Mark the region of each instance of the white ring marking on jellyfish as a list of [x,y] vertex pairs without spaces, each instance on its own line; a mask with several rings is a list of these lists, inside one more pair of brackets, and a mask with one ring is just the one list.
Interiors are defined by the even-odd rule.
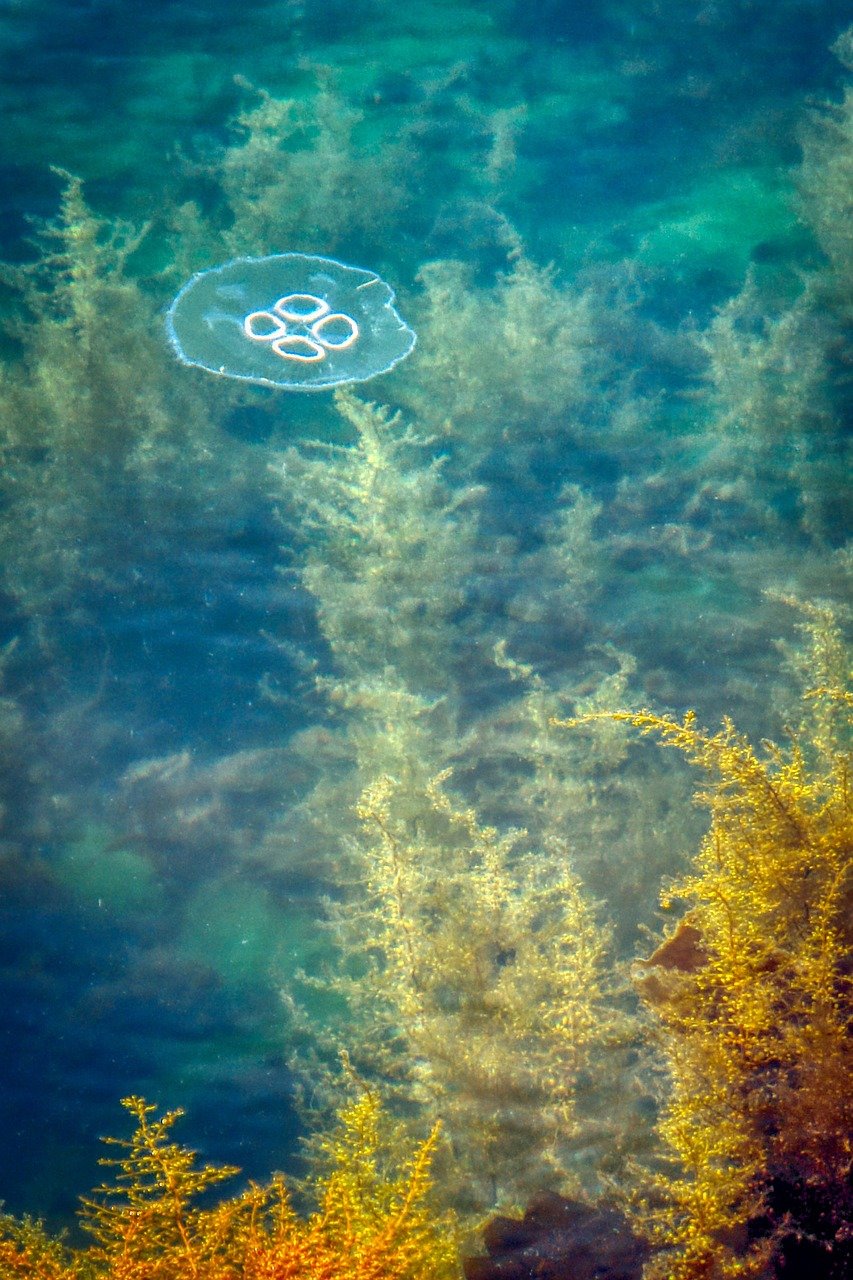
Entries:
[[326,350],[320,343],[304,334],[285,334],[272,342],[272,351],[283,359],[306,363],[322,361],[326,356]]
[[[293,293],[277,300],[273,307],[274,312],[283,319],[287,321],[298,322],[308,326],[327,314],[330,310],[329,304],[321,298],[307,293]],[[301,303],[314,304],[306,310],[300,309]]]
[[[348,314],[340,312],[334,313],[329,312],[311,325],[310,332],[315,340],[330,351],[335,351],[347,349],[357,341],[360,331],[357,322]],[[342,322],[350,327],[350,332],[339,341],[332,341],[322,334],[323,327],[334,322]]]
[[[287,331],[287,326],[278,316],[267,310],[259,310],[248,314],[245,318],[243,324],[243,329],[245,336],[252,340],[262,342],[271,342],[286,335]],[[255,332],[255,322],[264,322],[274,326],[266,332]]]

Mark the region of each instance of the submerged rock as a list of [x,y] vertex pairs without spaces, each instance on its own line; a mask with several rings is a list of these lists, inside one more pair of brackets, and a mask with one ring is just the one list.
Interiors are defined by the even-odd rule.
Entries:
[[497,1216],[488,1223],[483,1233],[487,1256],[467,1258],[462,1265],[466,1280],[639,1280],[650,1251],[647,1243],[632,1233],[624,1216],[614,1209],[591,1206],[545,1191],[533,1198],[522,1219]]

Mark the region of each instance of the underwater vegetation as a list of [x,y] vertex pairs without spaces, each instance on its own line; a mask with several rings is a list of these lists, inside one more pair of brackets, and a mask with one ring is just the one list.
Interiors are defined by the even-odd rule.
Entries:
[[296,244],[309,252],[337,251],[342,247],[369,243],[378,226],[394,225],[407,198],[404,146],[389,139],[382,148],[372,148],[360,129],[366,113],[336,90],[335,78],[328,68],[316,68],[316,88],[303,98],[279,98],[248,84],[244,86],[257,103],[240,110],[232,125],[235,141],[222,156],[218,182],[231,223],[223,231],[224,244],[234,254],[265,254]]
[[666,912],[678,910],[679,918],[651,957],[636,967],[636,984],[650,1017],[646,1031],[665,1071],[657,1133],[667,1163],[659,1165],[650,1187],[640,1188],[640,1222],[665,1251],[649,1266],[648,1277],[694,1280],[704,1276],[764,1276],[775,1272],[840,1277],[849,1273],[853,1211],[853,1070],[851,958],[853,952],[853,809],[851,791],[849,658],[832,614],[816,605],[806,607],[809,640],[802,716],[786,748],[767,741],[758,753],[728,719],[715,735],[703,731],[692,714],[680,721],[645,711],[616,717],[686,755],[707,779],[696,800],[711,812],[709,829],[688,873],[667,886],[660,900]]
[[130,1139],[105,1139],[119,1153],[101,1160],[115,1175],[82,1200],[79,1225],[95,1240],[89,1247],[72,1248],[50,1238],[37,1222],[0,1217],[0,1276],[5,1280],[260,1280],[450,1280],[458,1274],[452,1222],[436,1219],[427,1206],[436,1133],[406,1158],[388,1150],[381,1137],[381,1113],[376,1095],[366,1090],[341,1112],[337,1128],[322,1141],[325,1174],[314,1177],[305,1191],[316,1207],[304,1217],[297,1213],[290,1190],[279,1176],[265,1186],[253,1184],[234,1197],[214,1201],[208,1193],[239,1172],[235,1167],[199,1165],[194,1152],[173,1142],[171,1131],[182,1112],[173,1110],[158,1116],[156,1108],[137,1096],[122,1101],[137,1125]]
[[[716,140],[720,154],[619,224],[614,203],[596,239],[587,205],[538,229],[545,191],[593,185],[592,135],[620,162],[650,119],[632,117],[631,94],[651,103],[665,4],[640,21],[640,52],[622,49],[623,74],[578,58],[569,77],[546,31],[527,87],[511,72],[506,44],[463,65],[327,71],[303,61],[274,93],[237,83],[249,102],[207,142],[187,142],[150,227],[93,212],[109,194],[64,172],[58,217],[37,225],[33,260],[2,270],[8,306],[0,403],[2,589],[10,607],[0,709],[4,867],[42,907],[42,876],[57,910],[112,924],[92,965],[80,959],[60,990],[126,1046],[134,1081],[109,1093],[152,1092],[151,1022],[197,1042],[196,1078],[218,1086],[210,1112],[255,1098],[233,1043],[251,1040],[295,1072],[322,1221],[360,1220],[355,1201],[328,1203],[328,1138],[347,1083],[338,1055],[344,1046],[397,1127],[390,1154],[432,1163],[428,1216],[449,1205],[472,1220],[553,1187],[587,1200],[620,1192],[658,1252],[649,1275],[697,1277],[845,1266],[843,1223],[850,1216],[844,1023],[849,1014],[849,833],[841,755],[842,670],[831,607],[849,584],[849,389],[851,96],[813,111],[802,127],[802,164],[784,150],[753,166],[754,120]],[[374,265],[398,286],[419,347],[382,382],[383,406],[351,394],[287,396],[226,379],[180,364],[164,342],[163,311],[188,276],[176,309],[220,277],[212,262],[277,263],[288,246]],[[341,1244],[291,1212],[275,1182],[248,1201],[187,1201],[194,1255],[152,1217],[151,1255],[122,1254],[131,1269],[192,1265],[225,1276],[254,1230],[266,1250],[313,1251],[334,1276]],[[289,278],[241,301],[237,333],[277,366],[324,370],[353,356],[369,322],[316,279]],[[791,672],[769,646],[785,610],[779,591],[814,600],[802,711],[791,703]],[[217,1190],[216,1171],[195,1170],[139,1102],[139,1160],[158,1133],[189,1193]],[[50,992],[55,956],[18,927],[11,973]],[[669,929],[651,959],[636,965],[639,1013],[626,974],[665,881]],[[228,371],[233,323],[215,361],[206,360],[207,310],[189,315],[199,365]],[[689,808],[687,760],[708,774],[709,835]],[[121,1197],[101,1194],[85,1221],[128,1228]],[[9,1259],[55,1255],[8,1224]],[[703,105],[709,88],[680,67],[672,91]],[[80,1267],[118,1269],[99,1234]],[[660,758],[631,744],[636,728],[678,749]],[[702,5],[705,31],[747,6]],[[788,723],[796,726],[791,747],[750,746]],[[171,668],[142,657],[153,642],[183,653]],[[398,1265],[420,1267],[418,1225]],[[465,10],[478,24],[522,5]],[[726,707],[733,717],[719,734],[700,730]],[[547,138],[558,126],[571,141],[571,160]],[[429,5],[437,30],[460,6]],[[641,705],[674,713],[611,714]]]
[[[380,409],[341,391],[335,403],[359,434],[350,447],[319,443],[288,450],[279,469],[285,517],[304,546],[296,572],[317,602],[318,621],[335,662],[317,681],[333,716],[320,783],[287,816],[290,858],[319,845],[327,850],[326,878],[333,890],[323,929],[330,946],[321,965],[284,986],[296,1067],[315,1108],[337,1092],[333,1074],[343,1032],[357,1068],[378,1083],[416,1134],[441,1115],[444,1138],[437,1157],[447,1202],[478,1212],[541,1187],[584,1176],[570,1167],[570,1148],[603,1149],[628,1103],[630,1088],[595,1112],[610,1078],[591,1066],[624,1053],[624,1026],[605,998],[608,934],[575,868],[563,817],[580,789],[561,773],[546,713],[564,704],[537,689],[516,716],[513,746],[484,726],[469,741],[460,700],[478,648],[486,670],[520,672],[518,664],[486,647],[476,603],[467,609],[480,489],[455,490],[422,435]],[[480,767],[492,774],[491,813],[500,809],[500,830],[463,796]],[[507,792],[531,824],[528,831],[507,822]],[[616,706],[625,684],[616,676],[598,704]],[[621,754],[604,746],[591,760]]]
[[[849,1274],[853,1108],[850,1092],[853,827],[850,792],[850,660],[834,615],[821,605],[800,605],[807,643],[794,657],[805,689],[787,747],[765,742],[758,752],[728,719],[711,735],[689,714],[681,720],[650,712],[595,712],[553,724],[582,734],[601,722],[628,725],[684,754],[706,777],[696,800],[710,812],[710,826],[685,873],[665,887],[660,903],[677,917],[652,955],[633,967],[644,1014],[627,1020],[609,974],[608,937],[567,866],[566,851],[551,846],[547,862],[524,851],[524,833],[489,829],[450,796],[447,777],[435,777],[424,795],[386,775],[364,791],[355,809],[364,845],[352,851],[348,900],[330,906],[331,929],[347,964],[314,984],[346,1004],[345,1026],[376,1088],[363,1086],[346,1057],[335,1080],[316,1053],[308,1066],[318,1092],[338,1093],[338,1124],[308,1141],[308,1192],[318,1207],[301,1218],[281,1177],[214,1205],[205,1194],[237,1170],[196,1164],[194,1154],[170,1141],[179,1111],[160,1116],[139,1097],[124,1101],[138,1128],[104,1164],[119,1173],[83,1200],[80,1221],[96,1244],[76,1251],[49,1239],[37,1224],[5,1218],[0,1239],[0,1276],[13,1278],[158,1277],[420,1278],[458,1275],[460,1234],[447,1213],[449,1203],[467,1214],[549,1182],[572,1183],[572,1144],[592,1137],[576,1107],[584,1073],[614,1070],[614,1050],[631,1041],[646,1079],[659,1079],[655,1143],[618,1167],[595,1208],[537,1195],[521,1223],[503,1218],[484,1231],[490,1257],[465,1262],[466,1275],[490,1276],[505,1250],[518,1277],[536,1274],[512,1258],[519,1238],[529,1259],[547,1258],[555,1276],[612,1264],[618,1274],[643,1275],[646,1280],[802,1276],[838,1280]],[[343,1080],[359,1084],[356,1101],[341,1103]],[[607,1204],[616,1191],[633,1232]]]
[[[410,1120],[415,1133],[440,1118],[443,1137],[437,1156],[442,1199],[468,1213],[515,1200],[534,1189],[573,1182],[568,1152],[581,1143],[601,1142],[608,1122],[578,1114],[579,1081],[615,1051],[620,1029],[615,1012],[607,1006],[605,964],[608,939],[560,847],[531,848],[522,832],[499,832],[482,824],[471,809],[462,809],[446,790],[448,779],[440,774],[420,792],[385,775],[363,791],[356,808],[361,828],[347,866],[354,883],[339,907],[329,906],[329,927],[343,962],[313,985],[342,1001],[346,1011],[328,1030],[327,1061],[344,1027],[352,1034],[354,1060]],[[300,1065],[316,1089],[323,1072],[310,1058]]]
[[[849,357],[853,260],[850,225],[851,189],[853,182],[853,89],[849,84],[844,87],[842,100],[814,110],[803,130],[803,161],[799,192],[801,206],[825,258],[825,266],[819,280],[822,301],[829,304],[837,327],[836,334],[843,356]],[[841,34],[833,46],[833,51],[846,69],[853,72],[853,32],[849,29]]]
[[211,517],[206,502],[228,474],[231,480],[215,503],[219,513],[236,510],[225,494],[238,494],[247,455],[232,447],[226,459],[216,447],[218,422],[202,389],[169,376],[169,353],[158,333],[157,301],[130,261],[142,248],[147,229],[109,223],[91,211],[78,178],[58,170],[63,187],[58,217],[36,227],[34,261],[2,268],[7,307],[3,328],[12,348],[0,389],[3,471],[0,492],[2,498],[3,588],[42,645],[51,649],[57,662],[68,630],[93,621],[105,593],[136,603],[146,595],[145,550],[156,562],[178,525],[189,528],[198,550],[210,545]]

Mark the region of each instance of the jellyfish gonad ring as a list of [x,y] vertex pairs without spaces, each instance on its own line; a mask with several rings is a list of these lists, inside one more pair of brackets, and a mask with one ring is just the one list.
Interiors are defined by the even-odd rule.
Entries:
[[[287,295],[277,300],[271,310],[252,311],[244,319],[243,330],[246,337],[257,342],[270,343],[272,351],[281,358],[303,362],[317,362],[325,359],[327,352],[343,350],[353,345],[359,337],[359,326],[352,317],[342,312],[332,312],[327,301],[310,294],[301,293]],[[332,333],[325,332],[332,325]],[[342,336],[334,336],[342,329]]]
[[282,358],[305,363],[321,361],[326,358],[326,352],[322,346],[306,335],[298,333],[285,333],[272,341],[271,348],[274,353]]

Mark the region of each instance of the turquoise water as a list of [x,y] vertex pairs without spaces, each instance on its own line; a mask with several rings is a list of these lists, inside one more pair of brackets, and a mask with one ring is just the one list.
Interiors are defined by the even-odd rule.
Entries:
[[[186,1140],[257,1178],[293,1164],[303,1121],[297,1094],[320,1089],[324,1027],[360,1056],[369,1023],[296,977],[343,963],[322,921],[324,895],[350,900],[359,793],[384,776],[396,779],[416,828],[428,778],[451,768],[450,792],[485,823],[526,828],[546,851],[560,838],[584,887],[614,925],[618,958],[636,953],[641,925],[654,925],[660,879],[682,867],[702,828],[681,769],[616,742],[578,743],[547,729],[547,716],[591,705],[694,709],[711,726],[727,713],[752,736],[781,736],[795,695],[796,598],[843,606],[848,597],[850,360],[849,119],[840,108],[851,44],[831,50],[849,14],[834,0],[774,4],[416,2],[121,5],[19,1],[0,11],[4,132],[0,138],[3,334],[0,524],[4,701],[0,702],[3,1052],[0,1056],[0,1200],[61,1224],[97,1177],[97,1136],[120,1129],[119,1097],[132,1092],[187,1111]],[[388,280],[419,345],[393,372],[353,389],[376,405],[250,388],[177,363],[167,342],[164,313],[190,275],[233,258],[289,252],[332,256]],[[281,994],[299,996],[309,1028],[296,1027]],[[587,1181],[600,1154],[575,1157]]]

